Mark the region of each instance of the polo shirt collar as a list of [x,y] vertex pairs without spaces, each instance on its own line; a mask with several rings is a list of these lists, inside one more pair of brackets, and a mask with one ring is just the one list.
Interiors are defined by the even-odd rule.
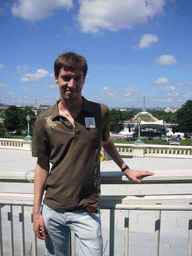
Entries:
[[[52,110],[52,119],[53,121],[57,119],[58,117],[60,118],[58,107],[58,104],[60,100],[61,99],[57,100],[57,102],[53,105]],[[88,100],[87,100],[83,97],[82,96],[83,102],[83,110],[87,111],[87,112],[91,113],[90,108],[90,104]]]
[[60,117],[58,107],[58,103],[60,100],[61,99],[57,100],[57,102],[53,105],[52,110],[52,119],[53,121],[59,117]]

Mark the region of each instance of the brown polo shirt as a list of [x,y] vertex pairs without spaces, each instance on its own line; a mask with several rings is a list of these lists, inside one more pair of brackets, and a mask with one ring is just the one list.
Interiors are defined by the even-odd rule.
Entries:
[[49,156],[49,160],[52,164],[51,170],[47,179],[46,186],[46,192],[44,202],[46,205],[55,210],[63,212],[68,211],[72,211],[80,207],[86,206],[88,204],[99,208],[100,200],[100,156],[101,140],[106,141],[109,136],[109,132],[108,128],[109,122],[109,110],[107,106],[89,101],[83,98],[84,102],[83,108],[74,122],[75,127],[64,117],[59,115],[57,104],[58,102],[47,111],[41,114],[35,122],[33,132],[33,144],[32,155],[35,157]]

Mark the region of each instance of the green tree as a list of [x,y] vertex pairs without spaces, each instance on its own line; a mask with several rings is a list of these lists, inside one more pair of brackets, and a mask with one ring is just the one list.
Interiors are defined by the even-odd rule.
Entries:
[[30,117],[30,134],[32,131],[32,127],[35,120],[35,115],[31,108],[30,107],[26,107],[23,109],[19,107],[14,106],[10,106],[9,108],[5,110],[5,117],[4,124],[8,131],[16,131],[17,134],[21,133],[22,130],[26,130],[27,128],[27,123],[26,118],[28,114]]
[[162,120],[162,119],[167,123],[171,122],[172,123],[177,123],[177,121],[176,112],[173,113],[171,112],[166,113],[165,111],[164,111],[153,110],[149,111],[153,116],[160,120]]
[[20,121],[20,111],[21,111],[19,107],[13,106],[11,106],[5,110],[5,117],[4,124],[7,130],[9,131],[13,131],[17,129],[19,125]]
[[27,128],[27,123],[26,118],[28,114],[30,117],[30,123],[29,121],[30,127],[30,132],[31,134],[33,124],[36,118],[35,119],[35,115],[34,113],[30,107],[25,107],[23,110],[22,108],[19,114],[20,122],[18,128],[21,130],[26,130]]
[[2,138],[6,137],[7,130],[2,122],[1,124],[0,122],[0,137]]
[[128,112],[126,111],[122,111],[121,114],[121,119],[124,120],[128,120],[134,117],[134,112],[132,111]]
[[110,121],[109,130],[114,132],[118,132],[117,133],[123,129],[124,127],[124,126],[121,122],[121,112],[115,109],[112,109],[110,112]]
[[192,100],[189,100],[176,112],[177,116],[178,130],[182,132],[191,133],[192,131]]

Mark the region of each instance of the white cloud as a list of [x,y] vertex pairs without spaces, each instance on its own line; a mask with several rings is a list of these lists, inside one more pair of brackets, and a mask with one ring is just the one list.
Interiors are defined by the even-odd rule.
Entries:
[[14,70],[15,72],[15,73],[19,74],[20,73],[27,72],[27,71],[29,67],[26,65],[22,66],[16,66]]
[[53,78],[54,78],[54,73],[50,74],[50,77]]
[[54,14],[56,10],[62,9],[66,9],[68,10],[73,7],[73,0],[57,0],[53,1],[39,0],[18,0],[12,5],[11,10],[12,14],[17,17],[34,22],[34,21],[39,20],[41,20],[50,16]]
[[177,64],[177,62],[172,55],[162,55],[156,59],[156,63],[158,64],[165,65],[170,65]]
[[166,78],[159,78],[158,80],[154,82],[154,84],[163,85],[171,84],[172,82],[172,81]]
[[186,86],[191,87],[192,85],[192,81],[186,84],[188,85]]
[[188,63],[190,64],[186,64],[185,66],[191,68],[192,68],[192,63]]
[[103,89],[107,94],[109,96],[115,96],[113,95],[117,92],[114,91],[114,93],[111,88],[107,87],[103,87],[105,88]]
[[173,86],[169,86],[165,88],[161,88],[162,91],[166,91],[167,92],[175,90],[175,87]]
[[128,93],[124,95],[127,97],[130,96],[130,93]]
[[50,89],[54,89],[59,87],[55,84],[51,84],[53,85],[46,85],[45,87]]
[[9,87],[3,83],[0,83],[0,88],[3,88],[1,89],[5,88],[4,89],[7,88]]
[[14,93],[10,91],[7,93],[10,95],[14,95]]
[[4,66],[1,62],[0,64],[0,68],[1,70]]
[[114,93],[112,92],[108,92],[106,93],[110,96],[114,96]]
[[23,91],[25,92],[28,92],[32,90],[30,87],[26,87],[26,89],[25,87]]
[[188,92],[185,96],[185,97],[190,98],[192,97],[192,92]]
[[98,33],[102,29],[106,29],[112,31],[116,31],[120,29],[132,29],[136,26],[140,24],[147,23],[148,19],[161,12],[162,14],[165,0],[147,0],[149,1],[143,0],[123,0],[120,2],[116,0],[79,0],[80,8],[78,16],[78,20],[80,24],[81,28],[83,32],[92,33]]
[[191,82],[185,83],[178,82],[174,85],[179,86],[182,87],[180,86],[192,87],[192,80]]
[[43,69],[39,69],[35,72],[37,73],[32,74],[28,73],[25,73],[21,79],[21,80],[24,84],[26,82],[37,81],[41,79],[46,78],[49,74],[49,72]]
[[139,45],[139,48],[145,49],[143,48],[149,48],[152,44],[153,43],[158,42],[158,37],[155,35],[149,34],[145,34],[145,35],[141,37]]
[[159,99],[156,101],[165,102],[171,102],[172,100],[172,98],[168,99]]
[[134,87],[129,88],[129,91],[134,92],[138,92],[139,90],[139,88],[132,86]]

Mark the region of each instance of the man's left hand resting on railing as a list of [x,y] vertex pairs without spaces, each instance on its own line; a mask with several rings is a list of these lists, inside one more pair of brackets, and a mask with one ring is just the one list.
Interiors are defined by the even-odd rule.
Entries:
[[104,149],[108,154],[115,162],[121,169],[129,179],[138,183],[141,183],[141,181],[144,177],[153,175],[156,173],[147,171],[141,171],[131,170],[124,162],[116,148],[114,144],[110,138],[108,138],[108,140],[102,142],[102,145]]

